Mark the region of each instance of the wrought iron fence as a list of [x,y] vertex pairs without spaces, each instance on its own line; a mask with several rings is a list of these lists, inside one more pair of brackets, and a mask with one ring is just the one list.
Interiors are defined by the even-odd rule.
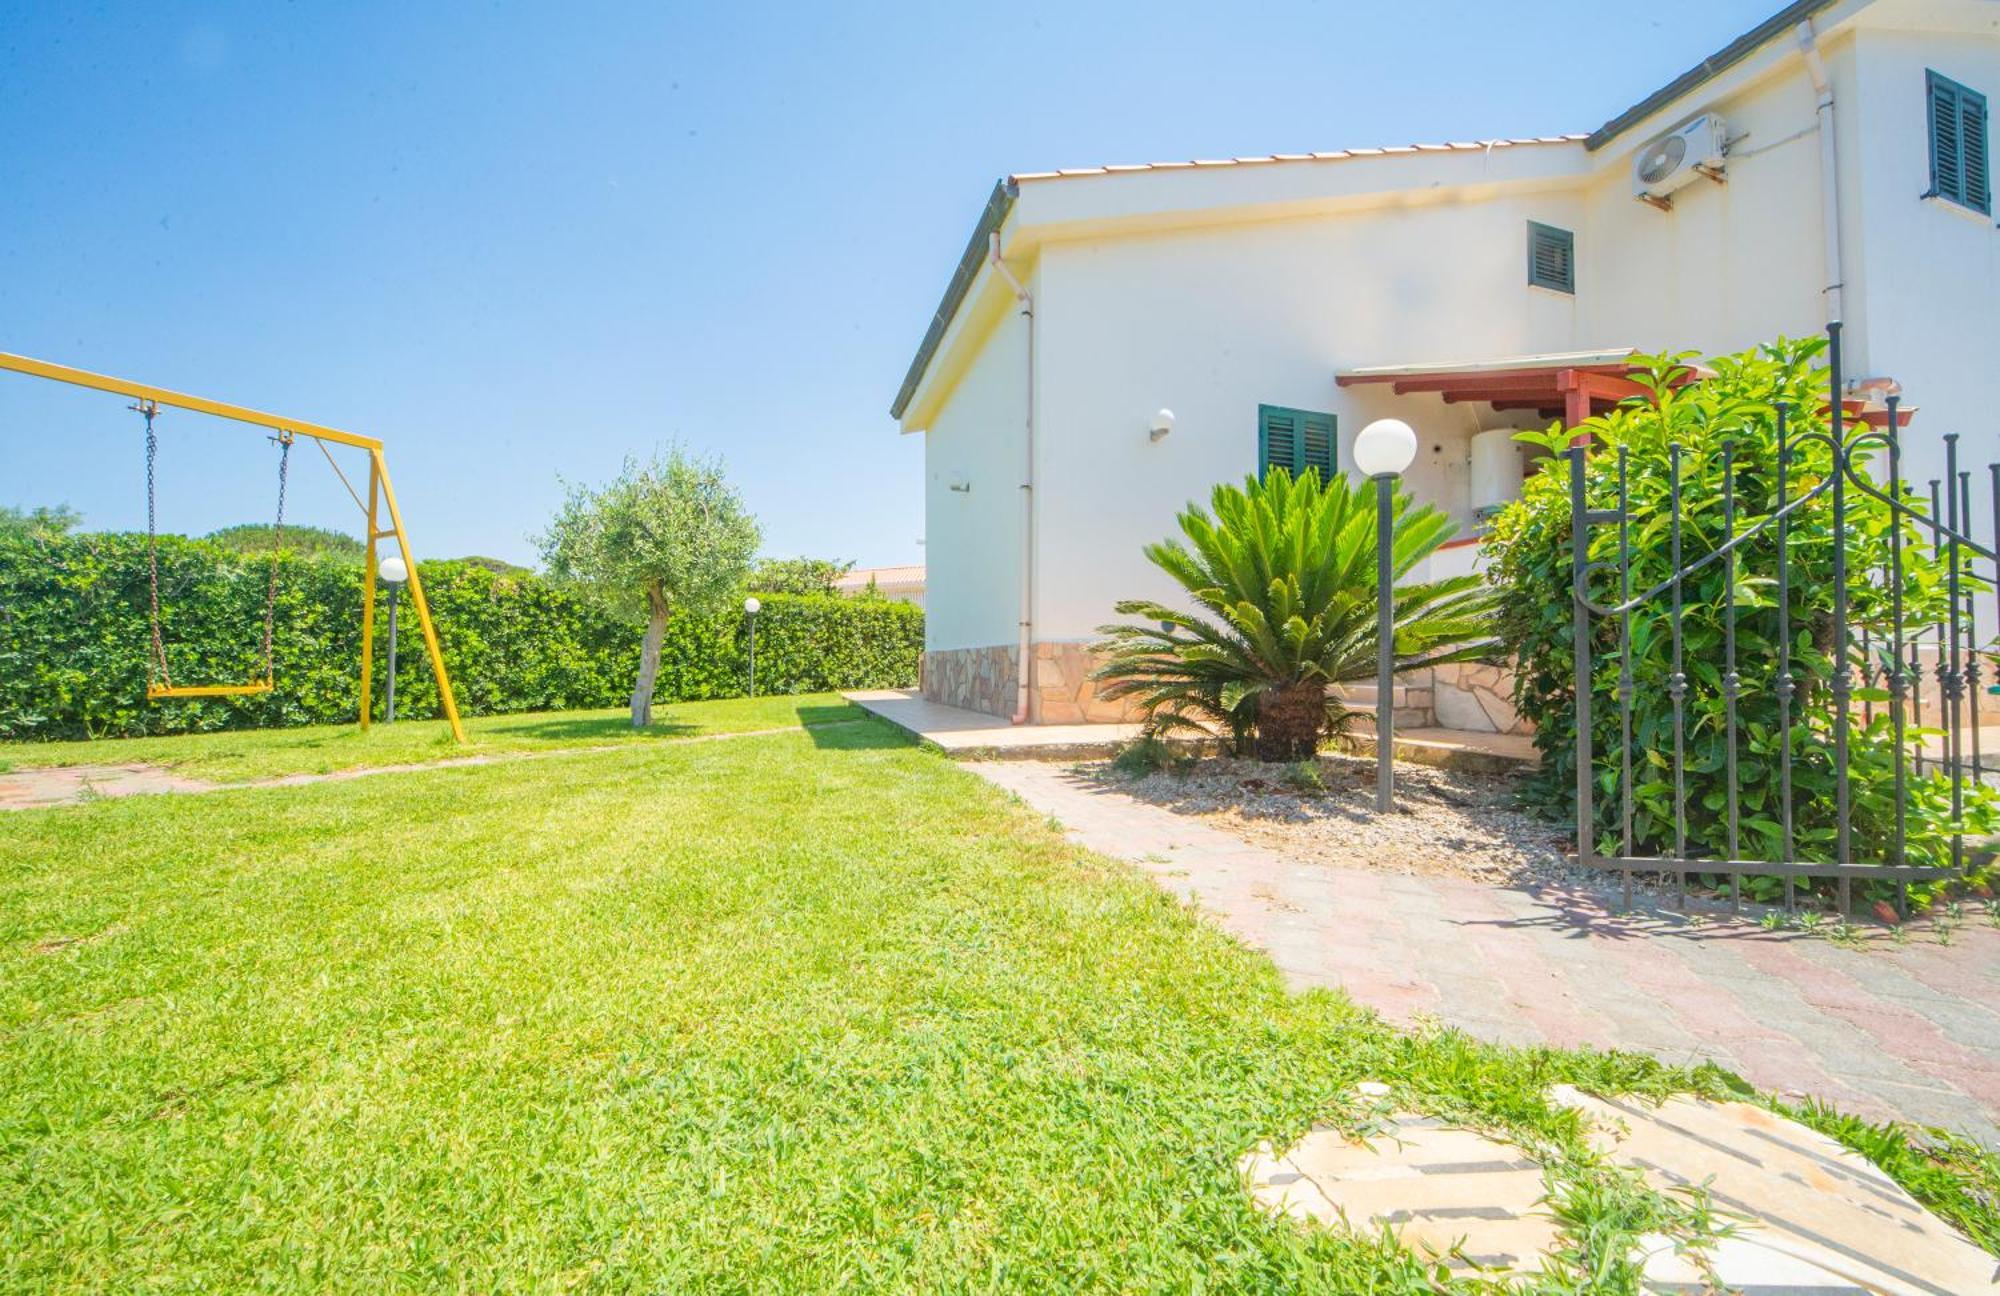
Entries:
[[[1775,483],[1766,483],[1772,507],[1740,526],[1738,448],[1723,439],[1720,542],[1698,527],[1705,553],[1688,560],[1682,551],[1691,531],[1681,470],[1688,446],[1667,444],[1665,525],[1657,509],[1634,516],[1628,446],[1615,446],[1613,507],[1591,509],[1587,445],[1573,443],[1569,456],[1576,727],[1576,855],[1579,863],[1622,873],[1624,904],[1631,906],[1634,873],[1669,876],[1684,907],[1689,875],[1727,877],[1732,909],[1741,905],[1745,877],[1782,879],[1785,907],[1795,907],[1798,878],[1835,878],[1842,912],[1851,911],[1854,880],[1895,883],[1897,908],[1907,913],[1909,885],[1962,876],[1968,865],[1964,812],[1988,773],[1979,735],[1983,643],[1977,603],[2000,586],[2000,464],[1987,465],[1993,488],[1992,543],[1973,539],[1971,472],[1959,470],[1957,434],[1944,435],[1945,477],[1928,483],[1929,509],[1903,479],[1899,398],[1888,398],[1886,425],[1847,432],[1838,324],[1830,324],[1825,429],[1783,401],[1775,402]],[[1721,567],[1721,659],[1713,675],[1723,741],[1721,805],[1689,802],[1689,703],[1696,687],[1686,657],[1684,592],[1691,577]],[[1634,628],[1654,635],[1664,619],[1671,664],[1661,681],[1671,713],[1671,753],[1647,750],[1641,759],[1671,780],[1672,825],[1651,824],[1652,852],[1635,835]],[[1764,819],[1756,848],[1744,849],[1739,755],[1744,745],[1741,700],[1763,688],[1775,702],[1776,734],[1765,734],[1759,772],[1777,783],[1757,800],[1776,809],[1776,825]],[[1831,508],[1831,609],[1810,628],[1794,624],[1794,527]],[[1893,769],[1889,810],[1857,832],[1852,782],[1857,733],[1880,754],[1884,714]],[[1802,844],[1794,775],[1802,750],[1823,770],[1819,739],[1830,747],[1832,832],[1813,831],[1817,850]],[[1908,849],[1913,785],[1933,791],[1924,813],[1933,813],[1949,780],[1949,857],[1912,863]],[[1776,617],[1773,660],[1738,660],[1743,589],[1766,584],[1775,591],[1756,610]],[[1663,530],[1670,574],[1634,591],[1634,522],[1656,543]],[[1619,721],[1618,747],[1600,764],[1592,700],[1610,669]],[[1751,540],[1768,534],[1776,541],[1772,570],[1753,574],[1742,567]],[[1599,782],[1618,802],[1611,826],[1598,822]],[[1596,652],[1606,624],[1616,622],[1617,648],[1602,665]],[[1826,639],[1826,651],[1795,652],[1794,639],[1806,630]],[[1822,447],[1831,467],[1807,474],[1798,461]],[[1924,580],[1915,598],[1905,579],[1920,558]],[[1863,469],[1886,459],[1886,491]],[[1864,544],[1856,507],[1869,514],[1867,535],[1887,543]],[[1829,807],[1813,802],[1814,824],[1823,825]],[[1874,556],[1855,566],[1857,548]],[[1855,617],[1857,597],[1871,612]]]

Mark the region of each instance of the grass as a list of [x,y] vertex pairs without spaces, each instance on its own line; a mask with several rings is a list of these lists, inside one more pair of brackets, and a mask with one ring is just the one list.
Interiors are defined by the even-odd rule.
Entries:
[[325,773],[371,765],[414,763],[476,755],[596,746],[858,720],[867,713],[833,694],[747,698],[656,706],[652,726],[634,731],[626,708],[477,717],[466,720],[467,745],[455,744],[443,720],[399,721],[392,725],[334,725],[107,740],[0,744],[0,772],[81,764],[144,763],[169,767],[188,777],[229,782],[304,773]]
[[0,816],[0,1289],[361,1291],[1004,1290],[1431,1291],[1438,1276],[1387,1244],[1298,1228],[1253,1210],[1233,1165],[1259,1139],[1291,1140],[1319,1118],[1361,1127],[1374,1109],[1355,1084],[1389,1081],[1392,1105],[1470,1120],[1544,1151],[1571,1243],[1547,1290],[1636,1291],[1620,1252],[1636,1230],[1699,1227],[1700,1212],[1652,1197],[1594,1157],[1543,1088],[1563,1080],[1600,1092],[1724,1091],[1725,1079],[1626,1056],[1484,1046],[1450,1031],[1398,1032],[1334,993],[1288,994],[1274,968],[1131,871],[1086,853],[988,785],[872,721],[707,744],[631,744],[629,750],[208,797],[145,797]]

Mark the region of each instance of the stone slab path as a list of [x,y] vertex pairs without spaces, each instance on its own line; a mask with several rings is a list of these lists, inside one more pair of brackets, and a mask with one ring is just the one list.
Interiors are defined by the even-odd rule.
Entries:
[[1930,931],[1854,949],[1815,935],[1769,931],[1743,921],[1692,922],[1668,910],[1616,911],[1608,895],[1555,887],[1507,888],[1446,877],[1412,876],[1299,862],[1046,763],[1008,761],[965,766],[1063,823],[1078,844],[1138,864],[1166,889],[1191,900],[1241,939],[1268,952],[1294,987],[1336,987],[1399,1023],[1430,1016],[1496,1042],[1641,1050],[1678,1064],[1712,1060],[1766,1089],[1825,1098],[1856,1114],[1942,1125],[2000,1147],[2000,931],[1970,915],[1943,944]]

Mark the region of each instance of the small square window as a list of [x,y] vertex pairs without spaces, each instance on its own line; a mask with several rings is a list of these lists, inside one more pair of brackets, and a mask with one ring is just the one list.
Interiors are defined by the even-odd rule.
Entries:
[[1330,481],[1334,470],[1337,419],[1333,414],[1260,404],[1259,411],[1259,478],[1271,467],[1283,467],[1296,479],[1309,470],[1317,472],[1322,482]]
[[1530,285],[1570,294],[1575,293],[1574,236],[1572,232],[1530,220],[1528,224],[1528,281]]

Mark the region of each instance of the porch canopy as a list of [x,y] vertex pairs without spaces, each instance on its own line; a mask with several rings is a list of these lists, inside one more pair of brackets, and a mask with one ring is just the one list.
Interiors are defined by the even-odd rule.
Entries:
[[1556,353],[1476,361],[1367,367],[1338,372],[1335,380],[1340,387],[1390,383],[1396,395],[1431,393],[1439,394],[1446,403],[1490,402],[1496,410],[1534,410],[1541,416],[1573,426],[1631,396],[1648,394],[1646,389],[1627,377],[1634,369],[1635,348]]

